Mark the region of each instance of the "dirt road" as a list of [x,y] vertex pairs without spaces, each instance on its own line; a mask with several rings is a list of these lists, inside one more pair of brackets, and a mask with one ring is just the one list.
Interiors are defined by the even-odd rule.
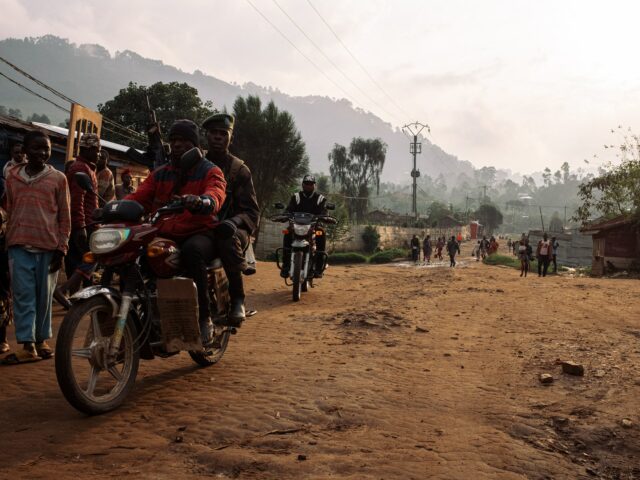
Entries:
[[[0,369],[2,388],[0,394],[0,478],[122,478],[187,479],[202,477],[264,479],[346,478],[399,479],[517,479],[640,478],[640,281],[557,277],[520,279],[514,270],[468,262],[457,269],[380,266],[331,267],[321,285],[293,304],[272,263],[259,265],[258,275],[248,279],[250,306],[260,311],[241,328],[220,365],[201,370],[185,355],[142,363],[135,391],[121,410],[89,419],[67,405],[56,385],[53,361]],[[562,374],[557,359],[577,361],[585,366],[584,378]],[[540,373],[554,374],[555,382],[546,387],[537,380]]]

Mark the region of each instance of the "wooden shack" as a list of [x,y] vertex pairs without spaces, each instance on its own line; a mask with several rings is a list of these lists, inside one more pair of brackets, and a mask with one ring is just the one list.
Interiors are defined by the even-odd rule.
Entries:
[[600,275],[617,270],[636,269],[640,267],[640,224],[637,219],[627,215],[622,215],[612,219],[596,221],[582,228],[580,232],[592,236],[592,275]]
[[[35,122],[28,122],[12,117],[0,115],[0,171],[9,159],[9,149],[12,144],[23,139],[24,135],[29,131],[40,130],[44,131],[49,135],[52,145],[52,155],[49,163],[58,170],[64,171],[65,158],[67,150],[67,143],[68,129],[56,126]],[[133,182],[136,187],[148,176],[149,170],[147,166],[136,162],[126,154],[129,147],[102,139],[101,145],[109,154],[109,166],[113,173],[116,183],[120,183],[119,173],[124,169],[128,169],[132,172]]]

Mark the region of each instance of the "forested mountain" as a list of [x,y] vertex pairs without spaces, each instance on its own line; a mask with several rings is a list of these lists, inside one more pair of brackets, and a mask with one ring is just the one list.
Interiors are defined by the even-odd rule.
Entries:
[[[117,52],[113,55],[102,46],[90,44],[77,45],[55,36],[48,35],[40,38],[8,39],[0,41],[0,55],[72,98],[92,108],[112,98],[131,81],[143,85],[172,81],[185,82],[198,89],[200,97],[205,101],[210,99],[217,109],[230,108],[238,95],[257,94],[265,101],[273,100],[279,108],[289,111],[293,115],[306,143],[312,170],[328,172],[327,155],[336,142],[347,146],[353,137],[380,138],[388,144],[387,162],[382,176],[385,180],[398,182],[409,178],[411,163],[408,140],[401,131],[372,114],[356,108],[348,101],[319,96],[293,97],[274,88],[249,83],[241,86],[199,72],[187,73],[160,61],[145,58],[131,51]],[[19,108],[25,117],[33,113],[46,114],[55,124],[65,120],[63,112],[0,77],[0,103],[8,108]],[[423,152],[419,159],[419,169],[435,178],[441,174],[453,179],[462,172],[473,176],[473,167],[470,162],[461,160],[423,139]],[[1,71],[21,81],[26,80],[12,71],[5,65],[1,65]],[[27,81],[30,88],[51,97],[47,92]]]

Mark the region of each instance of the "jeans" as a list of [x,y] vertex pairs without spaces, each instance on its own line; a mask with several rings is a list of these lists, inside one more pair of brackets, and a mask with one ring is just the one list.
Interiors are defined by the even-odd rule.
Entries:
[[542,256],[538,258],[538,275],[542,275],[544,277],[546,276],[550,262],[550,260],[548,256]]
[[49,273],[49,268],[54,252],[50,251],[35,253],[30,252],[20,246],[9,248],[9,267],[12,285],[13,307],[17,343],[41,342],[52,337],[52,329],[51,322],[53,293],[57,280],[58,272]]
[[183,241],[181,248],[181,259],[182,265],[187,275],[194,280],[197,288],[199,312],[199,320],[204,322],[210,315],[210,300],[208,290],[207,266],[214,258],[214,240],[209,236],[201,234],[197,234]]

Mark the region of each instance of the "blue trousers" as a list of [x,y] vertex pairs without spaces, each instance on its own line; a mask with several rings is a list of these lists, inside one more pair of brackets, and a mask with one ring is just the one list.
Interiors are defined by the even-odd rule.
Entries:
[[56,286],[58,272],[49,273],[49,268],[53,255],[52,251],[33,253],[19,246],[9,248],[8,252],[12,291],[14,319],[17,343],[40,342],[49,339],[53,336],[51,322],[53,293]]

